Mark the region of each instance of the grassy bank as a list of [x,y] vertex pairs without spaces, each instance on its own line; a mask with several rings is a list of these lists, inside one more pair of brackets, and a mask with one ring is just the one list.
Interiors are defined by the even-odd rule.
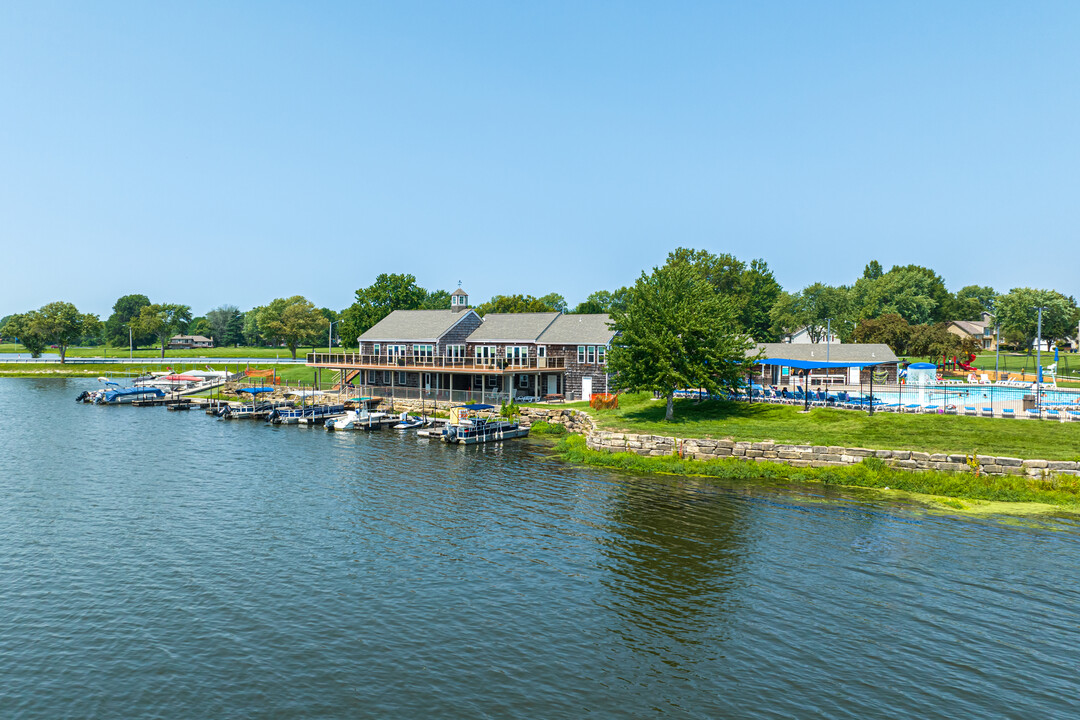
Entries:
[[1043,422],[1022,419],[1006,420],[957,416],[880,413],[871,416],[864,412],[821,408],[803,414],[800,407],[757,403],[677,400],[674,421],[664,421],[664,404],[646,395],[622,395],[618,410],[589,410],[584,402],[567,405],[589,411],[601,429],[690,438],[706,437],[756,441],[767,440],[790,444],[850,446],[930,452],[956,452],[1060,460],[1080,460],[1080,423]]
[[[166,367],[158,364],[149,365],[137,363],[83,364],[74,361],[63,364],[47,363],[34,363],[0,364],[0,377],[23,378],[58,377],[90,377],[107,376],[121,380],[126,376],[133,376],[163,371]],[[258,365],[257,370],[276,369],[279,378],[293,384],[302,381],[309,384],[315,379],[313,370],[302,365]],[[214,370],[226,370],[234,373],[244,368],[243,364],[215,362],[186,363],[188,369],[204,369],[208,366]],[[329,382],[330,373],[324,373],[324,382]],[[176,363],[174,369],[181,370],[180,363]]]
[[[228,358],[235,357],[269,359],[291,359],[291,354],[287,348],[275,347],[228,346],[212,348],[166,350],[167,358]],[[69,347],[66,354],[68,358],[85,358],[92,357],[125,358],[129,357],[129,348],[125,346]],[[161,358],[161,347],[142,347],[130,353],[135,358]],[[14,353],[29,356],[28,351],[21,345],[6,343],[0,345],[0,353]],[[311,347],[298,348],[297,357],[301,359],[309,352],[313,351]],[[326,352],[326,346],[313,348],[315,352]],[[50,353],[57,353],[52,349],[45,349]],[[337,351],[342,352],[339,347]]]
[[1034,479],[1017,476],[994,477],[969,473],[948,473],[933,471],[910,472],[892,469],[881,459],[867,458],[859,465],[821,468],[800,468],[772,462],[753,462],[741,459],[685,460],[675,456],[645,457],[632,453],[610,453],[588,449],[583,436],[571,435],[559,441],[554,450],[568,462],[633,472],[750,481],[818,482],[828,485],[858,487],[912,493],[925,501],[959,510],[973,510],[972,503],[1037,503],[1073,510],[1080,509],[1080,477]]

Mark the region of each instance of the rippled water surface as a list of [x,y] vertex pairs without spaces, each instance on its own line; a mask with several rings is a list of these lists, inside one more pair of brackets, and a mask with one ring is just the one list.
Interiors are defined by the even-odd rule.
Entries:
[[1080,538],[1070,517],[1027,522],[927,516],[863,496],[820,498],[821,488],[759,488],[636,477],[565,466],[531,441],[470,448],[449,447],[395,432],[364,434],[220,421],[195,412],[76,405],[74,395],[95,383],[79,380],[0,380],[0,716],[7,718],[238,718],[925,717],[1067,717],[1077,710]]

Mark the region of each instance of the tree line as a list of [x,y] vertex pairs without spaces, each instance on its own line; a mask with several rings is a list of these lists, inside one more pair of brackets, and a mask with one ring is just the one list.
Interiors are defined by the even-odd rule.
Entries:
[[[951,293],[940,276],[931,269],[916,265],[896,266],[886,271],[875,259],[851,285],[832,286],[817,282],[797,291],[784,291],[763,259],[743,261],[730,254],[680,248],[671,253],[665,266],[689,267],[731,307],[731,330],[763,342],[775,342],[804,327],[814,342],[824,341],[828,326],[842,342],[884,342],[901,355],[936,357],[977,350],[977,343],[945,331],[947,320],[977,320],[983,312],[993,313],[1004,342],[1027,348],[1036,336],[1038,306],[1043,307],[1043,337],[1050,340],[1069,336],[1075,329],[1079,313],[1076,300],[1053,290],[1016,288],[1003,295],[986,286],[968,286]],[[325,343],[329,329],[347,346],[395,309],[450,309],[450,292],[420,287],[413,275],[383,273],[369,286],[356,289],[353,304],[339,311],[316,306],[301,295],[278,299],[246,311],[227,303],[194,318],[190,305],[153,302],[144,294],[129,294],[118,299],[104,322],[66,302],[53,302],[41,308],[0,319],[0,337],[18,339],[34,357],[55,344],[63,358],[69,345],[156,346],[163,352],[174,335],[204,335],[220,346],[285,346],[295,355],[298,348]],[[480,314],[536,312],[623,313],[634,303],[638,282],[612,290],[596,290],[572,308],[562,295],[554,292],[538,297],[526,294],[497,295],[473,308]]]

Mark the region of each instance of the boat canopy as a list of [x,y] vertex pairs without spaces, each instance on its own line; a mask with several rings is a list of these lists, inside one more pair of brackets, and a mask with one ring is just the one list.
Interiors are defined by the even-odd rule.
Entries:
[[249,388],[243,388],[238,391],[240,393],[249,393],[255,395],[261,393],[266,393],[275,391],[273,387],[263,386],[265,387]]
[[104,397],[105,402],[111,402],[117,398],[135,395],[152,395],[156,397],[164,397],[166,393],[162,389],[154,387],[135,387],[115,390],[110,390],[105,392]]
[[810,361],[780,358],[769,358],[758,361],[754,361],[754,365],[783,366],[806,370],[813,369],[840,368],[859,367],[857,368],[871,367],[883,364],[892,364],[888,361],[858,362],[842,361],[844,362]]
[[487,404],[473,403],[475,404],[470,404],[458,406],[456,407],[464,408],[470,410],[476,411],[483,410],[494,409],[495,406]]

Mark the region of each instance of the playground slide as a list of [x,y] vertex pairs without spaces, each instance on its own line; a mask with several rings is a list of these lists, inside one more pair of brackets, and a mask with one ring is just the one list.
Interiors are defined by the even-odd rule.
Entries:
[[963,370],[967,372],[974,372],[978,369],[970,364],[976,358],[976,354],[970,354],[967,362],[963,363],[958,362],[954,356],[954,362],[956,362],[958,367]]

